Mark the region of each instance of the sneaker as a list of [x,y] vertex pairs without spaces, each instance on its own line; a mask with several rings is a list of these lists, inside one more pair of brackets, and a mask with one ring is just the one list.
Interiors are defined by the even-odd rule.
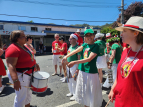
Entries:
[[5,86],[3,84],[1,88],[0,86],[0,94],[2,92]]
[[60,79],[62,81],[66,78],[64,77]]
[[52,76],[58,75],[57,74],[57,73],[53,73]]
[[70,93],[69,93],[65,96],[70,97],[73,95]]
[[73,97],[70,98],[70,101],[74,101],[75,99],[74,95]]

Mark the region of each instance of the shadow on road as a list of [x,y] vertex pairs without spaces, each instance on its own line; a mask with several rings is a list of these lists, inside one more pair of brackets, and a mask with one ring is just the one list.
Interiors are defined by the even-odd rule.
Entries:
[[8,77],[4,77],[2,83],[4,86],[5,84],[5,87],[1,94],[0,93],[0,97],[8,96],[9,95],[15,92],[13,88],[6,84],[7,83],[9,83],[9,78]]
[[[50,88],[49,88],[43,93],[39,93],[38,92],[37,97],[45,97],[47,95],[52,95],[53,94],[53,90],[52,92]],[[36,93],[34,91],[32,94],[36,95]]]
[[101,107],[105,107],[107,103],[105,100],[103,100],[102,105]]

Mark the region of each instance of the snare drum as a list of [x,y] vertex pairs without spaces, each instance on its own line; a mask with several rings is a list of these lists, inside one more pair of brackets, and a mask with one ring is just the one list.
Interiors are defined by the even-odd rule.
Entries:
[[50,77],[49,73],[41,71],[36,71],[38,72],[34,72],[33,76],[34,76],[33,80],[35,81],[31,82],[31,87],[33,88],[31,88],[33,92],[40,93],[42,93],[46,91],[48,87],[48,78]]

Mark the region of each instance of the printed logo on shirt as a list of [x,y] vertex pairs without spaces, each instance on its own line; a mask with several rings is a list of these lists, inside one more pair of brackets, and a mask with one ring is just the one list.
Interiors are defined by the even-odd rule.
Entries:
[[84,52],[84,59],[88,57],[88,52],[90,49],[91,48],[86,48]]
[[[122,65],[122,67],[124,71],[122,75],[124,75],[125,78],[128,77],[128,75],[129,75],[132,69],[136,63],[138,62],[139,59],[137,58],[134,60],[134,57],[128,57],[127,60],[124,62],[124,64]],[[133,60],[134,60],[134,61]],[[133,62],[132,61],[133,61]],[[132,63],[131,62],[132,62]]]
[[58,47],[58,43],[55,43],[55,47]]
[[67,53],[68,55],[71,51],[71,50],[70,48]]

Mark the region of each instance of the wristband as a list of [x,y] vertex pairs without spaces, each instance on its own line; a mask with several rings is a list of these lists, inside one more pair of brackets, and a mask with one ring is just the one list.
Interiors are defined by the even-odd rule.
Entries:
[[14,83],[18,81],[20,80],[18,79],[14,81],[12,82]]

